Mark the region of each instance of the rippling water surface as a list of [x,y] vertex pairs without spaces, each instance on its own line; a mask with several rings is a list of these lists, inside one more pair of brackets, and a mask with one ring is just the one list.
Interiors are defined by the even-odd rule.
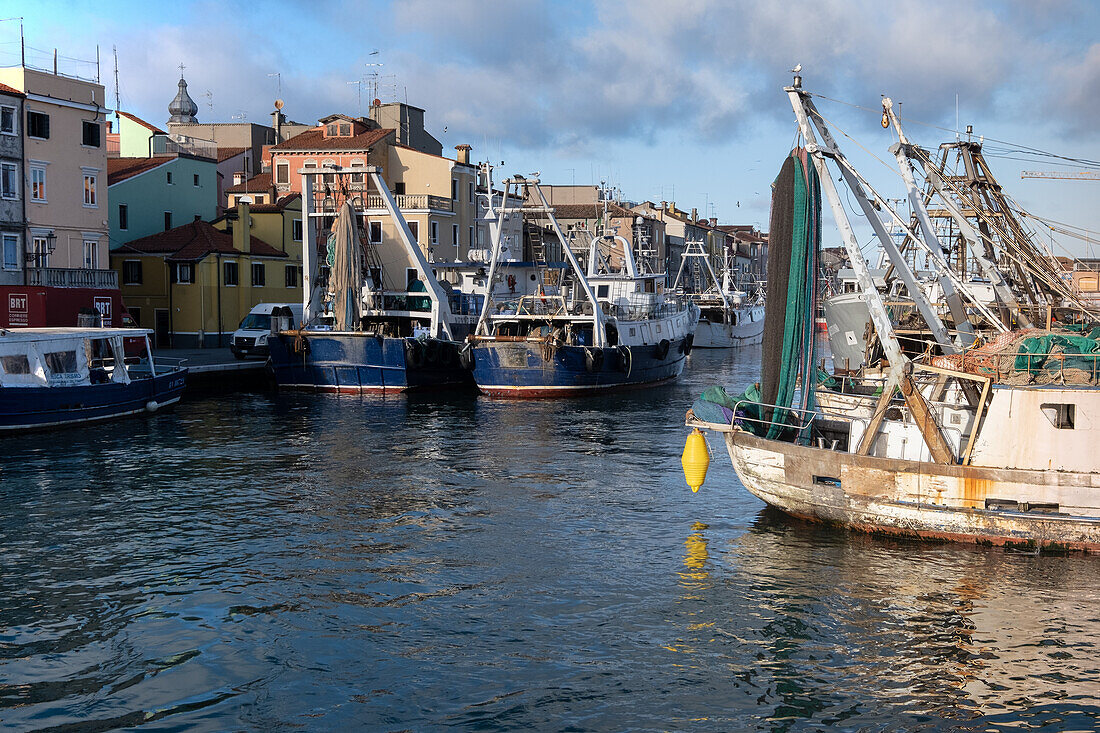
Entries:
[[335,729],[804,730],[830,727],[846,730],[1093,730],[1100,727],[1100,561],[1093,557],[1029,556],[982,548],[880,540],[786,520],[743,490],[716,440],[708,484],[693,496],[680,471],[684,413],[696,394],[713,382],[739,387],[756,377],[760,349],[731,353],[697,351],[676,385],[595,400],[513,403],[463,397],[358,398],[284,394],[197,397],[165,415],[0,442],[0,727],[90,729],[141,726],[151,729]]

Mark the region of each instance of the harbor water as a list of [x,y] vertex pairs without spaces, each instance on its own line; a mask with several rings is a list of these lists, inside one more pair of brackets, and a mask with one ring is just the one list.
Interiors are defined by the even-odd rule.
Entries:
[[739,389],[757,378],[760,347],[735,352],[695,350],[680,381],[663,387],[585,400],[498,402],[468,395],[371,398],[301,394],[194,395],[171,413],[0,441],[0,728],[87,730],[139,726],[144,729],[595,730],[1094,730],[1100,727],[1100,558],[1030,555],[987,548],[877,538],[796,522],[766,508],[739,485],[723,448],[712,436],[710,477],[698,495],[686,488],[679,463],[685,410],[713,382]]

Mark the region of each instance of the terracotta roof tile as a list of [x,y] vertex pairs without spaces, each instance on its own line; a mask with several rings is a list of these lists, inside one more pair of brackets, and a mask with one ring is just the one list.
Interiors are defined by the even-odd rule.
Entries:
[[395,130],[391,128],[383,128],[372,130],[349,137],[325,137],[323,128],[317,127],[301,133],[283,142],[271,147],[272,152],[292,152],[318,150],[330,150],[337,151],[342,150],[355,151],[368,149],[393,134]]
[[16,89],[5,84],[0,83],[0,91],[6,94],[19,96],[24,98],[25,94],[17,89]]
[[269,172],[264,172],[253,177],[240,184],[233,185],[225,189],[225,193],[268,193],[272,188],[272,174]]
[[286,209],[288,205],[295,200],[300,198],[300,194],[295,193],[279,198],[274,204],[256,204],[250,206],[250,211],[258,213],[277,213]]
[[136,158],[107,158],[108,176],[108,186],[121,182],[176,159],[172,157]]
[[130,113],[119,110],[118,109],[117,114],[128,119],[133,122],[144,127],[157,134],[168,134],[164,131],[138,117]]
[[[234,249],[232,235],[214,228],[210,223],[202,221],[194,221],[166,231],[135,240],[118,248],[115,252],[125,254],[164,254],[169,261],[199,261],[211,253],[233,254],[237,255],[246,254]],[[251,254],[262,256],[279,257],[287,257],[286,253],[274,248],[253,236],[251,240]]]
[[247,147],[217,147],[217,161],[220,163],[251,149]]

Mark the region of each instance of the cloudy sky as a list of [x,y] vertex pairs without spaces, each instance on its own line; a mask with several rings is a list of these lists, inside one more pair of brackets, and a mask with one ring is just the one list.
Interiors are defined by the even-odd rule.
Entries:
[[[769,184],[797,134],[783,86],[791,81],[788,69],[801,62],[805,88],[848,105],[820,98],[819,109],[837,129],[841,146],[881,192],[890,197],[905,196],[887,151],[893,134],[878,127],[882,94],[899,101],[912,140],[930,148],[955,137],[956,121],[985,136],[994,171],[1010,193],[1029,211],[1100,234],[1100,182],[1020,180],[1021,170],[1098,170],[1100,157],[1100,4],[1086,0],[1007,1],[803,0],[744,2],[733,0],[546,2],[474,0],[337,1],[232,3],[178,0],[169,7],[151,2],[3,2],[0,17],[22,16],[31,57],[47,63],[55,45],[63,56],[94,59],[98,43],[109,104],[114,105],[112,46],[117,48],[122,108],[163,124],[182,62],[201,121],[268,121],[275,96],[285,98],[288,117],[306,123],[333,112],[358,113],[360,85],[366,106],[374,72],[382,101],[401,100],[426,109],[428,128],[446,147],[470,143],[478,160],[505,161],[504,172],[541,172],[544,182],[611,183],[632,200],[669,200],[729,222],[767,225]],[[18,63],[18,22],[0,22],[0,64]],[[1084,255],[1086,243],[1061,236],[1057,245]],[[1025,147],[1075,160],[1028,154]]]

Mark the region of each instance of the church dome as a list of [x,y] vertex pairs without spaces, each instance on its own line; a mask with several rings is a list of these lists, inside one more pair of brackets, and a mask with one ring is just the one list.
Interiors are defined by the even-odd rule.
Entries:
[[186,81],[181,77],[179,84],[179,90],[177,94],[170,104],[168,109],[171,116],[168,123],[196,123],[197,119],[195,116],[199,110],[197,105],[188,94]]

